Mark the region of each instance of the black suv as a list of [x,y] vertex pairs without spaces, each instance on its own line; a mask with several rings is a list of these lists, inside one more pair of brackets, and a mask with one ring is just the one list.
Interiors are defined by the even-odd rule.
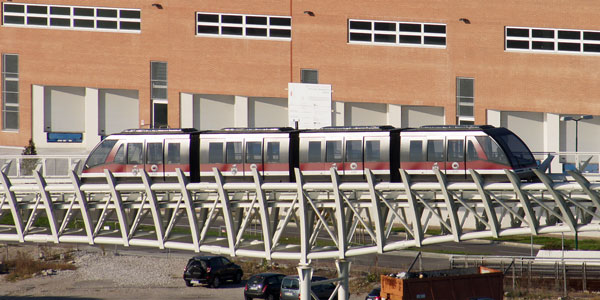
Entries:
[[222,256],[195,256],[188,261],[184,271],[183,278],[187,286],[192,286],[192,281],[209,284],[211,287],[218,288],[225,280],[231,280],[236,283],[240,282],[243,275],[243,272],[240,266],[231,262],[226,258]]

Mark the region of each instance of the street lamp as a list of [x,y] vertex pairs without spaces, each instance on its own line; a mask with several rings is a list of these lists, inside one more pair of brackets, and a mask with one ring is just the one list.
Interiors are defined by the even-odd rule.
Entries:
[[594,117],[591,115],[582,115],[578,117],[566,116],[560,117],[560,121],[574,121],[576,125],[575,144],[575,152],[578,152],[578,125],[579,121],[587,119],[591,119]]

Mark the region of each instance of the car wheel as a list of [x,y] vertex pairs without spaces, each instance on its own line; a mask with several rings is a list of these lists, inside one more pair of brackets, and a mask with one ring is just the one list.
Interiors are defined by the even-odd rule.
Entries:
[[193,286],[193,285],[190,280],[185,280],[185,283],[187,287],[189,287]]
[[220,280],[220,278],[219,277],[215,277],[212,282],[212,287],[215,288],[219,288],[221,283]]
[[234,279],[234,283],[240,283],[242,278],[242,274],[241,272],[237,272]]

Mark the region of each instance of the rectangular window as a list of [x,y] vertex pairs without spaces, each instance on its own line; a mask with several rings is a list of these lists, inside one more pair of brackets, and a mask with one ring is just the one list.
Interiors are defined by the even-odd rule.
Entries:
[[181,162],[181,147],[180,143],[169,143],[167,149],[167,164],[180,164]]
[[127,146],[127,158],[128,164],[142,164],[142,157],[143,144],[141,143],[129,143]]
[[349,162],[362,162],[362,141],[358,140],[356,141],[352,141],[348,140],[347,142],[346,140],[346,161]]
[[280,142],[268,142],[267,144],[266,159],[266,163],[276,163],[280,162]]
[[440,162],[445,160],[444,155],[444,140],[428,140],[427,147],[427,161],[432,162]]
[[261,163],[262,163],[262,147],[261,142],[247,142],[246,145],[246,163],[252,164]]
[[212,142],[210,143],[209,144],[209,154],[208,163],[215,164],[220,164],[224,163],[224,159],[223,153],[224,155],[223,147],[223,143],[220,143]]
[[463,162],[465,157],[464,156],[464,140],[448,140],[447,149],[447,153],[448,161],[453,162]]
[[141,10],[137,9],[129,9],[98,7],[67,6],[57,5],[22,4],[3,2],[3,15],[2,17],[4,26],[11,26],[45,28],[55,28],[79,30],[93,30],[117,32],[132,32],[139,33],[141,26]]
[[196,14],[196,36],[238,37],[243,38],[265,39],[286,40],[291,40],[291,17],[283,16],[251,15],[229,14],[198,12]]
[[2,54],[2,108],[3,130],[19,130],[19,56],[15,54]]
[[[423,141],[421,140],[410,140],[408,149],[402,149],[402,157],[403,161],[416,162],[420,162],[425,161],[425,154],[423,150]],[[408,153],[405,151],[408,150]],[[405,159],[408,157],[408,160]]]
[[326,162],[342,162],[342,141],[326,141]]
[[446,24],[385,21],[365,20],[358,20],[350,19],[348,26],[348,39],[349,43],[365,44],[398,45],[422,47],[431,47],[446,48]]
[[161,62],[153,61],[151,64],[151,96],[153,105],[152,108],[152,128],[168,128],[168,111],[167,88],[167,62]]
[[565,29],[541,28],[519,27],[505,27],[505,49],[508,51],[525,51],[538,52],[582,54],[583,53],[590,54],[600,53],[600,31]]
[[242,149],[242,143],[240,142],[227,142],[226,145],[226,163],[229,164],[238,164],[243,162]]
[[474,124],[474,78],[456,77],[457,120],[457,124],[462,125],[469,125]]
[[310,141],[308,146],[308,162],[321,162],[321,142],[319,141]]
[[162,143],[148,143],[147,145],[146,160],[147,164],[163,164],[163,156]]
[[308,69],[301,69],[301,83],[307,83],[314,84],[318,84],[318,70]]
[[365,144],[365,161],[368,162],[377,162],[382,161],[381,156],[380,145],[380,141],[366,141]]

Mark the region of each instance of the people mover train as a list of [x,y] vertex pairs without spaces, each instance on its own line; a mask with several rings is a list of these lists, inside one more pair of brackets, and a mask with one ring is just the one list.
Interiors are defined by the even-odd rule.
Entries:
[[399,169],[403,169],[410,175],[420,175],[432,177],[436,169],[453,179],[470,179],[469,169],[474,169],[486,178],[499,177],[505,178],[504,169],[510,169],[525,179],[531,177],[537,163],[529,149],[521,139],[508,129],[486,125],[444,125],[415,128],[397,128],[390,126],[325,127],[320,129],[298,130],[289,127],[273,128],[227,128],[219,130],[199,131],[192,129],[132,129],[108,136],[90,153],[82,172],[83,177],[96,177],[107,168],[117,177],[138,177],[139,171],[144,170],[155,180],[174,178],[176,168],[180,168],[192,182],[215,181],[213,168],[217,168],[226,179],[250,179],[255,168],[265,181],[295,181],[294,169],[299,167],[304,177],[313,179],[331,177],[331,168],[335,168],[343,179],[362,178],[366,169],[370,169],[379,180],[401,181]]

